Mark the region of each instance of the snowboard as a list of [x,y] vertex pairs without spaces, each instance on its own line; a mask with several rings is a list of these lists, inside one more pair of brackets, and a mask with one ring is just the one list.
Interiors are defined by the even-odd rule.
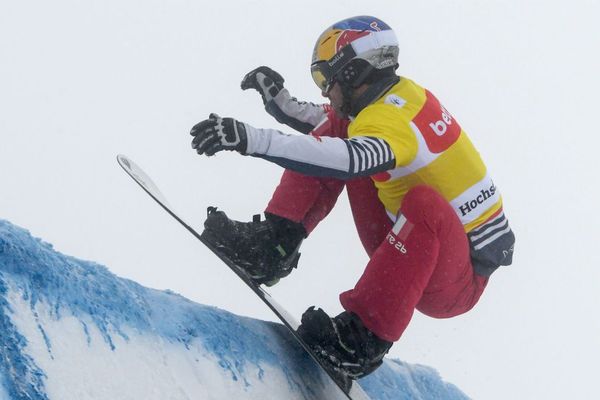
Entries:
[[153,199],[169,214],[216,255],[257,295],[278,318],[310,356],[331,379],[349,400],[370,400],[369,396],[364,391],[356,381],[348,380],[344,383],[324,366],[319,359],[310,348],[296,332],[299,324],[295,318],[280,305],[266,292],[262,286],[258,285],[240,268],[229,258],[217,250],[207,239],[206,234],[200,234],[182,219],[173,209],[168,203],[164,196],[149,176],[136,164],[124,155],[118,155],[117,160],[119,164],[132,179]]

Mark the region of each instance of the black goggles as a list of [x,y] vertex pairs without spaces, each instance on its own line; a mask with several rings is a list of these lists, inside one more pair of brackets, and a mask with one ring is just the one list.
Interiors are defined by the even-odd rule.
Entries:
[[327,67],[328,67],[326,61],[320,61],[311,65],[311,73],[313,80],[322,92],[328,93],[331,87],[334,82],[334,76],[330,75],[330,71]]
[[335,80],[336,74],[349,62],[356,57],[356,53],[351,45],[347,45],[336,53],[330,60],[323,60],[315,62],[311,65],[311,74],[314,81],[321,90],[326,93],[330,90]]

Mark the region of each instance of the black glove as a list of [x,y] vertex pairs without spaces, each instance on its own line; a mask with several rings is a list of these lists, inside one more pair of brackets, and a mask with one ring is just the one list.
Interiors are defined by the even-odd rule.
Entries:
[[244,154],[247,148],[247,136],[244,124],[232,118],[222,118],[212,112],[207,120],[202,121],[194,126],[190,133],[194,138],[192,141],[192,147],[196,150],[198,154],[205,154],[209,157],[222,150],[237,151]]
[[246,74],[241,83],[242,90],[246,90],[250,88],[257,90],[261,94],[264,106],[275,97],[283,88],[284,79],[281,75],[268,67],[264,66],[260,66]]

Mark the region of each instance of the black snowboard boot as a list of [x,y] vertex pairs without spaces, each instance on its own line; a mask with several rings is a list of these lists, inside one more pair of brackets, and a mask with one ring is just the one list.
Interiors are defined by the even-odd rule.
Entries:
[[274,285],[282,278],[290,274],[293,268],[297,267],[299,256],[299,247],[306,234],[304,227],[300,224],[272,214],[265,213],[266,219],[261,221],[260,215],[255,215],[252,222],[240,222],[229,219],[225,213],[209,206],[207,219],[204,224],[205,230],[202,235],[210,241],[214,246],[248,274],[252,280],[259,284]]
[[348,382],[348,378],[354,380],[370,374],[382,364],[383,358],[391,347],[393,343],[381,339],[365,327],[359,317],[355,313],[343,312],[332,319],[321,309],[310,307],[303,315],[297,332],[326,366],[333,375],[337,377],[339,382],[348,389],[352,381]]

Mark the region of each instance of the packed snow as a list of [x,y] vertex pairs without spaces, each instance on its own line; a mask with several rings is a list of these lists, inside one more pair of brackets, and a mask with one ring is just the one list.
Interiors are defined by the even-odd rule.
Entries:
[[[296,342],[283,325],[242,317],[216,308],[194,303],[175,293],[146,288],[130,280],[119,278],[103,266],[58,253],[47,243],[6,221],[0,219],[0,399],[62,400],[169,399],[341,399],[346,398]],[[378,371],[359,382],[372,399],[467,399],[466,395],[453,385],[443,381],[434,369],[423,366],[406,364],[398,360],[387,360]]]

